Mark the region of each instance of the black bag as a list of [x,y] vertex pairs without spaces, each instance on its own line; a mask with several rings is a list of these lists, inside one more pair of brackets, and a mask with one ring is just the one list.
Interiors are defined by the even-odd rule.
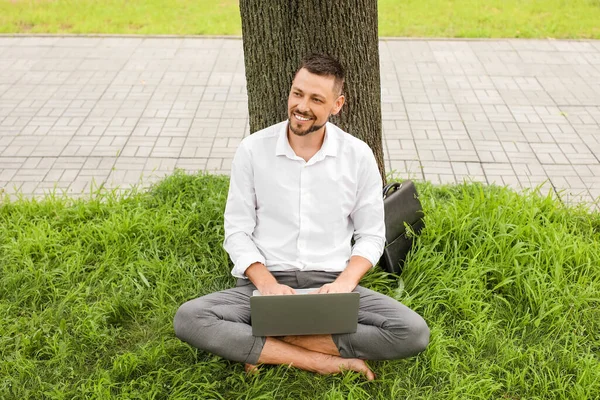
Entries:
[[418,194],[414,185],[410,180],[399,183],[390,183],[383,188],[384,206],[386,234],[386,245],[382,256],[379,263],[384,270],[391,273],[400,274],[406,257],[413,243],[413,239],[407,236],[405,223],[412,228],[413,233],[419,233],[424,226],[422,206],[418,198]]

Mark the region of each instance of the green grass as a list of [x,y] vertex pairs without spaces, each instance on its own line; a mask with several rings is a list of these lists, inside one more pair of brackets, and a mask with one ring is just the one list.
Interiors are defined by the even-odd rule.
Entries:
[[600,39],[600,0],[425,0],[379,0],[379,36],[436,37],[480,38],[567,38]]
[[83,201],[56,196],[37,201],[21,200],[0,204],[0,399],[115,399],[271,398],[342,399],[600,399],[600,245],[600,215],[561,205],[557,200],[532,193],[518,194],[506,188],[476,184],[441,187],[418,183],[426,215],[426,226],[408,260],[401,280],[375,269],[364,279],[364,285],[395,297],[422,314],[431,327],[431,343],[424,353],[408,360],[370,363],[379,378],[370,384],[354,373],[324,377],[286,367],[262,367],[259,376],[246,376],[242,366],[196,350],[174,338],[171,320],[178,306],[185,300],[233,285],[228,258],[221,246],[223,235],[222,217],[228,184],[228,177],[177,173],[149,190],[122,195],[102,191]]
[[205,35],[241,35],[241,23],[238,2],[234,0],[201,1],[185,0],[134,0],[130,1],[120,0],[31,0],[27,1],[15,0],[0,0],[0,33],[18,32],[23,33],[61,33],[152,34]]
[[[404,0],[379,0],[379,32],[381,36],[428,37],[591,38],[600,39],[600,0]],[[237,0],[208,1],[122,0],[53,0],[0,0],[0,33],[73,33],[174,34],[241,35],[241,23]]]

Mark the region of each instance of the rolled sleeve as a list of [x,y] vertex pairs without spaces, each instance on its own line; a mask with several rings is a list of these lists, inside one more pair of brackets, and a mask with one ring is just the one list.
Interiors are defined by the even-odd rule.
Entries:
[[382,181],[377,164],[372,151],[368,149],[363,161],[358,183],[357,200],[356,204],[351,214],[351,218],[354,225],[354,237],[355,243],[352,249],[352,256],[360,256],[370,261],[373,266],[377,264],[383,252],[385,244],[385,234],[384,211],[382,192]]
[[265,264],[266,262],[264,257],[256,248],[252,240],[243,233],[237,233],[237,234],[230,236],[226,242],[225,247],[230,249],[229,254],[236,253],[236,259],[234,260],[232,255],[232,261],[234,262],[234,266],[231,272],[234,277],[239,278],[247,279],[245,272],[248,267],[254,263],[258,262]]
[[223,245],[234,264],[232,271],[233,276],[246,279],[244,272],[250,265],[256,262],[265,263],[265,258],[258,249],[253,240],[252,235],[256,226],[256,197],[253,182],[253,169],[248,151],[242,142],[235,155],[232,163],[230,184],[224,217],[225,238]]

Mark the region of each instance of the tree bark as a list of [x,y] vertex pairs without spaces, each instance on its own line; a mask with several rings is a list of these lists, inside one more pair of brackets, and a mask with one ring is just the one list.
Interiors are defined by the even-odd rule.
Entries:
[[339,115],[332,117],[331,121],[347,132],[366,142],[374,152],[382,177],[385,183],[385,171],[383,159],[378,38],[377,0],[276,0],[272,1],[256,0],[240,0],[244,52],[250,119],[250,131],[254,132],[287,119],[287,100],[293,75],[301,60],[307,54],[316,52],[328,54],[338,59],[346,69],[346,81],[344,91],[346,102]]

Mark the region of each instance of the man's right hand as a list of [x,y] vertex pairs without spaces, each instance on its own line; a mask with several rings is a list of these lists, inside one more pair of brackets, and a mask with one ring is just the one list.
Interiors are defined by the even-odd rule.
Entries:
[[286,285],[281,284],[277,283],[270,283],[272,284],[267,284],[257,288],[262,295],[287,295],[296,294],[296,291],[292,288]]
[[264,264],[258,262],[253,264],[246,269],[245,274],[256,287],[262,295],[285,295],[296,294],[296,291],[292,288],[286,285],[279,284],[272,274],[268,270]]

